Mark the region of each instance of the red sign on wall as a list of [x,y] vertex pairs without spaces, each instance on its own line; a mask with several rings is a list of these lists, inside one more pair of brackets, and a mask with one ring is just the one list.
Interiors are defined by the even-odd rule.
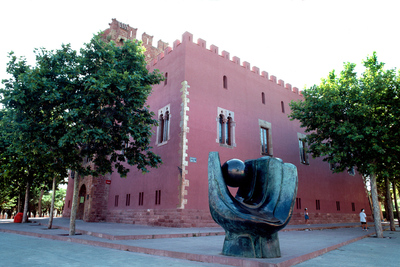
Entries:
[[106,184],[111,184],[111,180],[106,180]]

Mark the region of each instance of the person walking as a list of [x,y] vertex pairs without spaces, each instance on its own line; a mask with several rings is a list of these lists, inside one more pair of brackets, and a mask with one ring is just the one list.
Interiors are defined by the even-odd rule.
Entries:
[[309,219],[308,210],[309,209],[305,208],[304,217],[305,215],[305,224],[309,224]]
[[363,209],[361,209],[361,211],[359,215],[360,217],[361,226],[363,230],[364,231],[368,231],[366,217],[365,210]]

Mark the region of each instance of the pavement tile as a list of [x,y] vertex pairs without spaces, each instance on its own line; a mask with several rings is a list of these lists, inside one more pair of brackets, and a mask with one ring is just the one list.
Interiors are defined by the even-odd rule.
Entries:
[[316,257],[340,247],[362,239],[372,234],[372,228],[367,232],[362,231],[358,223],[317,225],[288,225],[284,231],[280,231],[279,235],[282,257],[271,259],[253,259],[225,256],[221,254],[224,237],[223,229],[219,227],[197,228],[179,228],[157,227],[127,224],[107,223],[89,223],[78,220],[76,224],[77,233],[82,235],[68,236],[69,218],[54,218],[53,225],[55,229],[48,229],[44,226],[48,223],[46,218],[32,218],[33,223],[19,224],[12,223],[8,220],[0,220],[0,232],[28,235],[56,240],[72,242],[81,244],[154,255],[178,259],[233,266],[291,266]]

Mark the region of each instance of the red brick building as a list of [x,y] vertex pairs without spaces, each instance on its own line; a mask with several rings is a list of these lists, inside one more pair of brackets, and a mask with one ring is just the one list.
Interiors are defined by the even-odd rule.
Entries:
[[[346,173],[332,174],[329,164],[319,159],[308,158],[303,149],[305,144],[300,140],[305,135],[298,122],[289,120],[290,108],[288,104],[302,98],[301,92],[295,87],[256,67],[225,51],[220,51],[216,45],[207,46],[205,40],[199,39],[195,41],[191,33],[185,32],[180,40],[175,41],[170,48],[167,43],[159,41],[156,48],[152,46],[153,37],[143,32],[142,39],[145,47],[149,70],[158,69],[166,76],[165,81],[155,87],[147,102],[159,120],[159,126],[155,128],[152,141],[153,151],[161,156],[163,163],[158,169],[151,169],[150,173],[142,174],[132,167],[127,178],[120,178],[117,172],[103,177],[85,177],[80,183],[80,204],[78,217],[88,221],[102,221],[184,227],[217,225],[211,219],[208,204],[208,179],[207,174],[208,152],[218,150],[222,163],[232,158],[253,159],[268,155],[280,158],[297,166],[299,179],[297,200],[291,223],[304,223],[303,214],[304,208],[308,208],[311,223],[344,222],[354,222],[359,220],[358,213],[363,207],[371,214],[363,181],[360,175]],[[109,29],[105,31],[106,38],[121,42],[127,39],[136,39],[137,29],[113,19]],[[71,207],[73,180],[69,179],[64,216],[69,216]]]

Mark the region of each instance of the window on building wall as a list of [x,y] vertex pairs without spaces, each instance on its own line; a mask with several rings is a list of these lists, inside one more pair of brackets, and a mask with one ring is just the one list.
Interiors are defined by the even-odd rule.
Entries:
[[139,192],[139,200],[138,204],[139,206],[143,206],[144,200],[144,192]]
[[234,120],[234,113],[230,111],[224,109],[218,108],[218,115],[217,120],[218,124],[217,129],[218,135],[217,142],[221,144],[222,145],[232,146],[236,146],[235,141],[235,126],[236,124]]
[[161,190],[156,190],[155,195],[155,203],[156,205],[160,205],[161,203]]
[[158,111],[158,124],[157,133],[158,139],[157,143],[160,144],[165,144],[169,140],[170,124],[170,119],[171,117],[169,109],[169,105]]
[[269,129],[262,127],[260,128],[261,144],[261,153],[264,155],[269,155],[269,141],[268,143],[270,132],[269,134]]
[[227,78],[224,74],[223,79],[223,87],[224,89],[228,89],[228,83]]
[[126,194],[126,206],[130,206],[130,194]]
[[304,164],[308,165],[309,163],[306,146],[306,136],[305,134],[297,133],[299,148],[300,157],[300,161],[303,165]]
[[261,94],[262,104],[265,104],[265,94],[263,91]]
[[308,164],[308,162],[306,150],[306,143],[303,139],[299,139],[299,146],[300,158],[300,162],[304,164]]
[[285,110],[284,103],[285,102],[281,101],[281,109],[282,113],[285,113]]
[[68,208],[72,207],[71,206],[71,200],[68,200]]
[[271,129],[271,123],[260,119],[257,121],[259,122],[260,132],[260,138],[261,150],[260,148],[261,155],[268,155],[272,156],[273,154],[272,146]]
[[164,85],[167,85],[168,81],[168,74],[166,71],[165,76]]
[[320,210],[320,200],[316,200],[316,210]]
[[301,198],[296,198],[296,209],[301,209]]
[[340,211],[340,201],[336,201],[336,205],[337,211]]
[[226,123],[225,124],[225,144],[230,145],[232,145],[232,136],[231,132],[232,118],[229,116],[227,119]]
[[355,209],[355,203],[353,202],[351,204],[352,210],[354,213]]
[[355,171],[354,167],[350,167],[352,168],[348,169],[348,174],[354,176],[355,175]]
[[118,208],[119,196],[120,195],[115,195],[115,204],[114,202],[116,208],[117,206]]

